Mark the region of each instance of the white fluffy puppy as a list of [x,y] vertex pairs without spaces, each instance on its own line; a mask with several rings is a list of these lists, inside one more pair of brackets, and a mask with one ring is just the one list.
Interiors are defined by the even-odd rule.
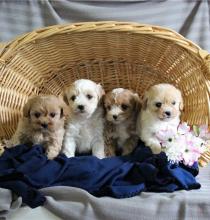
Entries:
[[154,85],[145,93],[143,101],[143,105],[137,121],[137,128],[139,136],[144,143],[156,154],[161,152],[161,145],[159,141],[155,135],[157,131],[161,130],[165,130],[169,128],[176,130],[180,122],[180,112],[183,108],[183,101],[182,96],[180,91],[172,85],[163,83],[163,84]]
[[63,143],[63,152],[67,157],[71,157],[75,156],[75,152],[82,153],[90,152],[99,158],[104,158],[104,144],[103,133],[104,125],[103,112],[103,108],[101,103],[101,99],[104,94],[104,91],[101,85],[94,82],[90,80],[85,79],[81,79],[76,81],[65,91],[64,96],[64,100],[68,105],[70,109],[70,117],[68,121],[66,126],[66,130]]

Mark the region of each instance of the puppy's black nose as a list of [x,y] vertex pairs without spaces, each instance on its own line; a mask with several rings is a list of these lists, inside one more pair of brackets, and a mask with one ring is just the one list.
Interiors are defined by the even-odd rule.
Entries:
[[48,124],[44,123],[42,123],[41,126],[46,129],[48,128]]
[[113,118],[116,120],[118,116],[117,115],[113,115]]
[[82,105],[78,105],[78,109],[80,110],[84,110],[84,106]]
[[171,116],[171,112],[169,111],[165,111],[166,116]]

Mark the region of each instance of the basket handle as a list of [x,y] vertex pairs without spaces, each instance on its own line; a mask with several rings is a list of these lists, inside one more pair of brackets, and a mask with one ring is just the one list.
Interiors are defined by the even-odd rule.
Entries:
[[206,80],[206,82],[208,89],[209,95],[210,97],[210,54],[208,53],[209,52],[201,49],[198,52],[201,58],[203,59],[204,63],[204,69],[203,73]]
[[204,59],[205,66],[204,77],[206,78],[206,82],[208,87],[209,94],[210,96],[210,54],[208,54]]
[[205,59],[205,61],[207,68],[207,72],[205,74],[206,79],[210,81],[210,55],[209,53]]
[[[0,42],[0,53],[5,49],[6,45],[6,43]],[[1,59],[0,57],[0,61],[1,63]]]
[[6,45],[6,43],[1,42],[0,45],[0,51],[3,50]]
[[[206,84],[208,93],[207,96],[208,94],[208,115],[209,113],[208,125],[210,130],[210,54],[207,54],[204,58],[203,56],[204,62],[204,66],[205,64],[203,73],[204,75]],[[208,152],[210,156],[210,147],[209,145],[209,149]],[[210,158],[208,158],[208,161],[210,161]]]

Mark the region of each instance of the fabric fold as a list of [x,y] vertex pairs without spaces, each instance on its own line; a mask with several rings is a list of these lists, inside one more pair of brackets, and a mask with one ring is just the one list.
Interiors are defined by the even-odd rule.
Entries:
[[30,148],[24,145],[20,145],[13,148],[7,149],[0,159],[0,187],[10,189],[23,199],[23,202],[33,208],[44,204],[45,198],[43,194],[37,189],[54,186],[68,186],[81,188],[98,197],[107,196],[118,198],[125,198],[135,196],[143,191],[156,192],[171,192],[182,189],[187,190],[196,189],[200,188],[200,184],[196,181],[195,177],[198,173],[198,166],[196,163],[191,167],[187,167],[182,164],[169,164],[166,156],[163,152],[157,155],[153,155],[150,148],[144,146],[140,141],[134,152],[128,155],[115,157],[106,158],[101,160],[93,156],[80,156],[72,158],[67,158],[63,153],[53,160],[48,160],[44,153],[44,149],[40,146],[36,145]]

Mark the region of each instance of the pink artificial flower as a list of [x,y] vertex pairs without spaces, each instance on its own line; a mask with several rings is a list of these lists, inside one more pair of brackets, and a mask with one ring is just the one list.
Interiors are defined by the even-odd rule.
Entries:
[[205,140],[209,140],[210,138],[210,134],[208,130],[208,126],[206,125],[201,125],[199,128],[199,137]]
[[[160,131],[156,133],[156,136],[160,142],[167,156],[169,161],[173,163],[183,162],[186,165],[191,166],[196,162],[197,162],[200,156],[206,149],[206,139],[210,138],[210,134],[208,131],[208,127],[206,126],[201,126],[198,131],[193,129],[191,132],[190,126],[187,125],[187,123],[183,123],[178,126],[177,132],[172,129],[169,128],[165,130],[160,130]],[[195,126],[195,129],[199,128]]]
[[182,150],[180,151],[184,151],[186,148],[187,144],[187,140],[185,136],[183,135],[178,135],[176,138],[177,147],[178,147]]
[[200,158],[200,154],[193,152],[187,149],[186,149],[184,153],[182,155],[183,162],[185,165],[192,166],[196,161],[197,163],[199,156]]
[[183,135],[185,139],[187,147],[189,148],[193,147],[194,143],[194,137],[196,136],[192,136],[194,135],[190,132],[189,132],[187,133],[186,133]]
[[171,142],[173,139],[175,135],[174,131],[172,129],[168,129],[166,130],[161,130],[156,133],[156,136],[157,138],[160,142],[161,143],[164,145],[165,144],[168,142]]
[[178,127],[178,134],[184,135],[185,134],[189,132],[190,130],[190,126],[188,126],[186,122],[181,123]]

